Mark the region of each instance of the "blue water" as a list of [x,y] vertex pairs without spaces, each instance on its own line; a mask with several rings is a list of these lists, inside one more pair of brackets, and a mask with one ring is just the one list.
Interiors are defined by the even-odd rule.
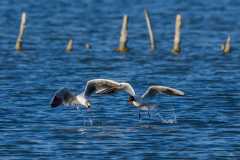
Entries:
[[[6,0],[0,2],[0,101],[0,159],[28,160],[39,159],[129,159],[137,160],[148,159],[240,159],[240,63],[239,47],[240,9],[240,2],[228,0],[197,1],[199,0],[183,1],[176,0],[162,1],[155,0],[141,1],[87,0],[83,1],[73,0],[52,0],[30,1]],[[138,120],[138,110],[127,103],[127,95],[123,93],[112,96],[95,96],[91,97],[92,107],[90,111],[68,107],[50,108],[49,103],[55,91],[62,87],[66,87],[77,93],[82,91],[87,81],[94,78],[108,78],[131,83],[140,96],[149,85],[156,84],[174,87],[184,91],[187,95],[183,97],[176,97],[161,95],[153,100],[162,107],[152,113],[150,118],[142,112],[142,118]],[[129,15],[129,45],[130,51],[126,54],[118,54],[112,50],[118,46],[119,33],[123,14]],[[171,54],[175,17],[179,12],[183,17],[182,40],[182,52],[178,57]],[[16,52],[14,48],[19,26],[19,18],[23,10],[27,12],[27,27],[24,42],[24,52]],[[144,7],[148,9],[153,22],[153,27],[157,41],[157,48],[155,52],[149,52],[149,47],[146,26],[143,14]],[[228,33],[231,33],[233,49],[231,54],[224,56],[220,50],[220,45],[226,38]],[[74,41],[74,51],[69,55],[63,51],[70,36]],[[84,49],[85,42],[93,45],[91,49]]]

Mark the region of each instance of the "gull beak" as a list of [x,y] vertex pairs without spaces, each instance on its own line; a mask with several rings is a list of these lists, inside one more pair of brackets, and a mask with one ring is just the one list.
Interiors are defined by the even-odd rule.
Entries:
[[90,108],[91,106],[90,102],[87,102],[87,108]]

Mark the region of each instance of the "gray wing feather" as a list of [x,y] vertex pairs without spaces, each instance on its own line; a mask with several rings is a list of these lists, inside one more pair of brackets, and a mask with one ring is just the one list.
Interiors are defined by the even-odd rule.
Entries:
[[105,88],[103,89],[98,90],[97,89],[96,94],[111,94],[115,92],[115,91],[117,91],[112,88]]
[[109,88],[105,88],[96,92],[98,94],[112,94],[120,91],[124,91],[128,93],[129,95],[134,96],[135,96],[135,92],[131,85],[128,83],[119,83],[120,85],[116,87]]
[[124,91],[128,93],[130,95],[135,96],[135,92],[131,85],[128,83],[119,83],[116,81],[111,80],[107,79],[96,79],[88,81],[85,89],[84,94],[85,96],[89,96],[94,93],[101,94],[109,94],[114,93],[120,91]]
[[113,88],[117,88],[121,85],[117,82],[112,80],[106,79],[94,79],[89,81],[88,81],[83,94],[85,95],[83,96],[89,96],[94,93],[100,93],[100,92],[105,90],[106,89]]
[[150,86],[146,91],[141,97],[144,98],[152,96],[154,96],[159,93],[162,93],[170,95],[179,96],[183,96],[184,94],[185,93],[181,91],[176,89],[164,86],[160,86],[159,85],[155,86]]

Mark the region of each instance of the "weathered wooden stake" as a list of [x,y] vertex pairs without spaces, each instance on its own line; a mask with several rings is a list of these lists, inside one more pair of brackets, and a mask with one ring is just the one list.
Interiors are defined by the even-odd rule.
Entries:
[[87,49],[93,48],[91,47],[93,46],[89,43],[85,43],[84,47]]
[[174,42],[173,46],[174,45],[172,49],[172,52],[175,54],[179,54],[181,52],[180,43],[180,36],[181,22],[181,16],[179,13],[176,17],[175,32]]
[[65,50],[67,52],[71,52],[73,49],[73,40],[71,39],[69,39]]
[[17,38],[16,45],[17,46],[15,46],[17,51],[18,51],[22,50],[23,42],[23,38],[26,26],[26,14],[24,11],[21,16],[21,20],[20,25],[19,34]]
[[127,44],[128,28],[128,16],[126,15],[124,15],[123,20],[121,31],[119,43],[119,47],[115,49],[115,51],[122,52],[126,52],[128,51]]
[[145,8],[144,13],[145,19],[147,24],[149,36],[150,45],[150,49],[152,52],[155,48],[155,40],[154,35],[151,24],[151,20],[147,10]]
[[231,38],[230,34],[229,34],[226,40],[221,46],[221,50],[222,50],[224,54],[227,54],[231,52]]

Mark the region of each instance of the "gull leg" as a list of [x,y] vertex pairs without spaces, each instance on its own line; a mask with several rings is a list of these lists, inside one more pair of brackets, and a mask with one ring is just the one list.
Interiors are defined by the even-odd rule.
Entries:
[[150,118],[151,117],[150,112],[148,109],[148,117]]

